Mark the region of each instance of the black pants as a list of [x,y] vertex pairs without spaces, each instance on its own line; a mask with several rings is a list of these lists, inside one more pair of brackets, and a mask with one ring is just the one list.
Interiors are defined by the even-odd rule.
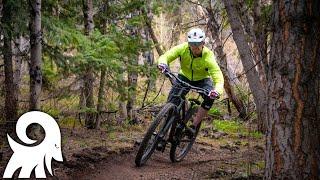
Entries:
[[[185,98],[185,97],[189,91],[190,90],[181,87],[181,85],[175,83],[170,91],[168,98],[168,102],[170,102],[178,106],[180,103],[180,98],[178,97],[173,96],[178,94],[182,89],[181,96],[184,100]],[[180,74],[179,73],[178,78],[185,82],[189,83],[191,85],[209,90],[212,90],[213,88],[213,84],[211,79],[210,78],[206,78],[198,81],[191,81],[184,76]],[[201,94],[201,95],[204,100],[201,105],[204,109],[208,110],[212,107],[214,100],[208,97],[207,95]]]

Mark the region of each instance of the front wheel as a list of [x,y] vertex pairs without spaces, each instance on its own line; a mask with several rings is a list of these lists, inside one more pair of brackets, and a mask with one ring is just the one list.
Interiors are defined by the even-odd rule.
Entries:
[[135,161],[136,166],[141,166],[146,163],[146,162],[150,157],[154,151],[159,141],[159,140],[164,139],[175,117],[174,115],[176,107],[175,105],[171,103],[167,103],[160,111],[153,122],[149,128],[142,141],[136,156]]
[[[190,139],[185,131],[187,130],[184,127],[182,130],[177,129],[175,135],[175,139],[173,143],[172,144],[170,151],[170,160],[173,162],[179,162],[184,159],[184,158],[188,153],[192,147],[195,141],[197,135],[199,131],[201,124],[201,122],[197,127],[195,136]],[[198,108],[194,106],[192,108],[187,111],[186,118],[187,121],[186,126],[187,126],[193,122],[192,116],[196,113]]]

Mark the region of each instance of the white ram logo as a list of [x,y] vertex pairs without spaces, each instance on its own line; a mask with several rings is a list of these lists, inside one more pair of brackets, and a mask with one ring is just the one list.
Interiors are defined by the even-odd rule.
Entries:
[[37,111],[33,111],[24,114],[19,118],[16,127],[16,132],[19,139],[23,142],[27,144],[32,144],[37,142],[28,138],[26,134],[27,127],[31,124],[35,123],[40,124],[43,128],[45,132],[45,137],[39,145],[30,147],[22,145],[16,142],[7,134],[9,144],[14,153],[11,157],[9,163],[8,163],[4,173],[3,178],[11,178],[16,170],[21,167],[19,178],[29,178],[34,168],[35,168],[35,174],[36,178],[46,178],[44,163],[44,159],[48,171],[52,175],[51,161],[53,157],[56,161],[63,161],[61,149],[61,136],[59,127],[56,121],[49,115],[45,113]]

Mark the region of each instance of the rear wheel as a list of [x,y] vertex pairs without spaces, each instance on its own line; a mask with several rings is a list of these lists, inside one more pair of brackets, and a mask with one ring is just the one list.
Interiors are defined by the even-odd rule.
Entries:
[[[195,140],[200,128],[201,124],[201,122],[196,129],[196,133],[194,137],[190,138],[189,138],[185,128],[179,130],[177,126],[174,141],[172,144],[170,151],[170,160],[173,162],[180,162],[185,157],[192,147],[193,143],[194,145]],[[186,118],[187,122],[186,125],[189,126],[193,122],[192,117],[196,112],[198,108],[199,107],[194,106],[192,108],[187,111]]]
[[153,122],[149,128],[142,141],[135,159],[135,162],[136,166],[141,166],[146,163],[146,162],[150,157],[154,151],[157,145],[160,140],[165,140],[167,133],[170,128],[172,123],[173,123],[175,117],[174,116],[176,106],[175,105],[171,103],[167,103],[160,111]]

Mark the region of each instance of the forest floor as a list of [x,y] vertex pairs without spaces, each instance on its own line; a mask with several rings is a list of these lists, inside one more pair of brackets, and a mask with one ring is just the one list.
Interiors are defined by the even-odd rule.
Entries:
[[[165,152],[156,151],[143,167],[136,167],[134,161],[139,144],[148,125],[144,125],[138,125],[122,127],[110,127],[103,130],[87,130],[83,128],[72,129],[68,128],[61,128],[62,134],[62,138],[64,162],[60,163],[53,161],[52,165],[54,174],[50,179],[152,179],[251,179],[262,179],[264,166],[264,142],[263,137],[257,137],[239,132],[225,132],[213,129],[210,124],[202,129],[192,149],[183,161],[178,163],[171,163],[169,156],[170,146],[166,148]],[[11,149],[7,148],[7,150],[3,150],[3,158],[0,164],[0,174],[4,173],[5,162],[9,161]],[[18,176],[18,171],[14,174]]]

